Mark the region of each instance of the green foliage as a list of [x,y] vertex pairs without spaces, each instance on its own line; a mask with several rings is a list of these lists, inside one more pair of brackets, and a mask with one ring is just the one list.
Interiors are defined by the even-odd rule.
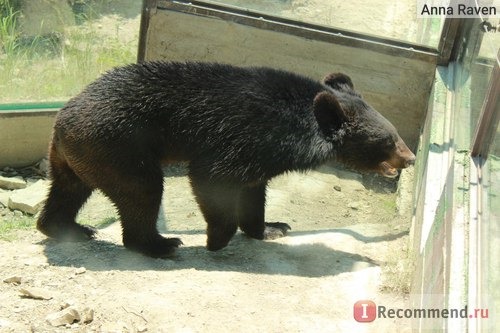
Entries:
[[3,53],[8,56],[13,54],[18,45],[17,42],[18,35],[17,28],[17,18],[19,14],[10,3],[9,0],[0,0],[0,55]]
[[44,35],[32,36],[25,36],[18,27],[18,19],[21,14],[17,8],[19,0],[13,5],[13,0],[0,0],[0,10],[2,14],[0,22],[0,87],[0,103],[35,101],[65,100],[80,92],[83,87],[99,76],[102,72],[119,65],[135,62],[137,49],[138,37],[138,30],[133,32],[137,37],[131,39],[129,31],[121,31],[118,26],[124,22],[118,17],[101,23],[98,13],[99,9],[91,7],[95,2],[85,2],[85,11],[77,14],[77,25],[65,26],[63,32],[56,32]]
[[15,11],[19,11],[19,10],[21,6],[21,1],[23,0],[0,0],[0,17],[2,17],[8,13],[12,9]]

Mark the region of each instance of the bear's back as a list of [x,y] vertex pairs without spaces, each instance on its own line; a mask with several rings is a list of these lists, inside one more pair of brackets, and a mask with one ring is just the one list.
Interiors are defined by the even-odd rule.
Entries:
[[222,122],[230,127],[251,123],[272,124],[312,117],[311,110],[313,98],[324,86],[310,79],[288,72],[262,67],[251,67],[245,68],[222,64],[208,63],[149,62],[121,67],[111,70],[92,83],[77,96],[71,99],[59,113],[56,122],[56,129],[67,131],[73,129],[97,135],[121,135],[122,130],[128,132],[130,127],[153,126],[166,126],[174,135],[176,128],[193,128],[198,134],[203,135]]
[[116,150],[126,147],[130,151],[151,151],[153,155],[172,160],[194,160],[202,158],[207,162],[223,166],[223,170],[238,170],[239,174],[275,169],[270,164],[296,165],[302,159],[307,167],[316,156],[309,148],[324,146],[312,109],[315,95],[326,88],[318,82],[289,72],[260,67],[243,68],[219,64],[150,62],[117,68],[107,73],[86,88],[81,94],[70,100],[56,118],[55,132],[60,139],[74,147],[81,147],[90,143],[103,144]]

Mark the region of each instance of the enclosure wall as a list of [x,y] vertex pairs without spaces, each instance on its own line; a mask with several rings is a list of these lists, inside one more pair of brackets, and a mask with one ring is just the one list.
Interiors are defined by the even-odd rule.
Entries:
[[16,112],[12,111],[8,112],[4,111],[0,112],[0,142],[6,143],[0,146],[0,168],[8,166],[11,167],[20,167],[29,165],[34,163],[45,157],[46,157],[51,133],[56,111],[57,110],[37,110],[25,112]]
[[[490,195],[495,187],[490,180],[498,177],[498,157],[494,156],[497,146],[493,145],[489,157],[471,158],[471,151],[475,132],[486,101],[494,96],[488,96],[488,88],[493,81],[492,71],[498,60],[482,56],[480,51],[484,33],[477,30],[477,21],[468,21],[462,32],[464,43],[457,49],[461,57],[447,67],[439,67],[431,96],[427,117],[421,137],[417,156],[414,213],[412,227],[413,250],[416,268],[412,288],[411,307],[418,309],[466,309],[467,316],[455,318],[446,317],[415,319],[412,326],[423,332],[429,329],[439,329],[452,332],[466,331],[473,332],[494,327],[499,318],[494,316],[489,320],[473,317],[476,309],[489,309],[491,313],[498,313],[498,304],[494,301],[498,296],[497,288],[492,286],[492,281],[498,282],[498,268],[491,265],[492,258],[499,258],[492,249],[499,240],[498,228],[489,217],[496,215],[493,209],[496,198]],[[495,123],[485,124],[497,131]]]
[[416,147],[421,126],[424,118],[435,69],[435,63],[431,61],[397,55],[397,50],[391,54],[310,39],[273,30],[272,24],[268,24],[268,29],[253,27],[231,21],[196,15],[164,9],[156,9],[150,14],[148,30],[141,35],[145,43],[144,60],[190,60],[219,62],[250,66],[259,65],[289,70],[306,75],[318,80],[332,72],[343,72],[351,76],[357,89],[362,93],[365,99],[384,115],[397,127],[403,138],[412,148]]

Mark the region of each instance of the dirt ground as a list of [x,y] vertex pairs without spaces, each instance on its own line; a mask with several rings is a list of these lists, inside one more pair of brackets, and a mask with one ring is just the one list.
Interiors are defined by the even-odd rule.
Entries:
[[[80,222],[103,221],[96,240],[85,243],[60,243],[47,239],[35,230],[19,231],[13,241],[0,241],[1,280],[20,276],[21,284],[0,282],[0,332],[277,332],[408,332],[407,322],[391,319],[378,319],[371,323],[358,323],[353,318],[353,304],[360,299],[371,299],[377,304],[393,307],[404,306],[404,295],[384,292],[388,287],[385,265],[403,258],[408,237],[409,220],[397,214],[395,184],[380,177],[368,177],[324,166],[321,170],[304,174],[292,173],[275,179],[268,189],[267,220],[288,222],[293,229],[287,237],[272,241],[253,241],[239,231],[226,249],[213,253],[205,249],[205,223],[196,205],[187,179],[181,169],[169,169],[165,178],[165,193],[158,225],[163,234],[182,238],[184,243],[173,260],[152,259],[127,250],[122,246],[118,216],[109,201],[98,193],[94,194],[79,216]],[[47,316],[69,305],[81,312],[85,307],[94,311],[93,320],[54,327],[47,322]],[[41,289],[47,300],[35,299],[21,295],[22,288],[29,290]]]

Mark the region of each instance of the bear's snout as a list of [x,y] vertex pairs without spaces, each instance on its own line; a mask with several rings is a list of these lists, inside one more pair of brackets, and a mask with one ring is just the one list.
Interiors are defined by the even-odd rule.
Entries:
[[410,157],[406,159],[405,163],[405,167],[408,167],[414,165],[415,163],[416,158],[414,154],[412,152]]
[[416,157],[400,137],[396,143],[395,148],[391,155],[389,159],[381,162],[378,166],[378,172],[384,176],[390,178],[394,178],[399,174],[398,169],[406,168],[415,164]]
[[401,138],[400,137],[396,144],[396,147],[395,158],[401,161],[400,168],[405,168],[415,164],[416,157]]

